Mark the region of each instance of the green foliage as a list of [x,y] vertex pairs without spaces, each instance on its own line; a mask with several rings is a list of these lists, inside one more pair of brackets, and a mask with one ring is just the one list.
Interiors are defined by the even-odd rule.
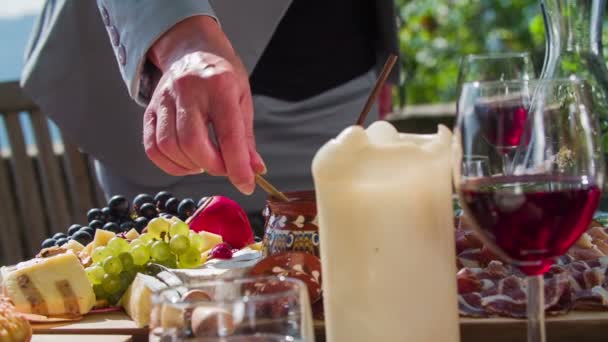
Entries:
[[398,105],[454,101],[456,96],[456,82],[460,57],[467,54],[476,53],[520,51],[531,51],[537,74],[541,70],[544,53],[544,26],[538,0],[397,0],[398,12],[402,20],[402,24],[399,34],[402,57],[402,80],[405,85],[397,90],[396,101]]

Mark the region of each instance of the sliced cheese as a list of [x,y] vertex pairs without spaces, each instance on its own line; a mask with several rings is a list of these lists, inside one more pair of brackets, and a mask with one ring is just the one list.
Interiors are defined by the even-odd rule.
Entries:
[[203,239],[203,243],[200,250],[202,251],[206,251],[210,249],[223,242],[223,239],[221,235],[216,234],[204,231],[200,231],[199,234]]
[[133,282],[126,291],[121,300],[124,309],[134,322],[140,327],[144,327],[148,325],[150,320],[151,304],[152,294],[157,291],[167,288],[167,285],[158,279],[157,278],[140,273],[138,273]]
[[125,234],[125,238],[128,240],[134,240],[138,238],[140,234],[138,233],[136,229],[135,230],[134,228],[130,230]]
[[63,247],[68,250],[72,250],[76,254],[80,252],[86,247],[82,245],[82,244],[75,240],[69,240]]
[[94,237],[92,250],[99,246],[106,246],[109,240],[113,238],[115,235],[115,233],[106,230],[98,229],[95,231],[95,235]]
[[89,312],[95,303],[95,295],[87,278],[83,267],[75,254],[69,252],[47,258],[36,258],[19,264],[3,278],[3,291],[11,300],[19,312],[46,315],[65,315],[74,316],[83,315]]
[[81,252],[80,255],[83,256],[90,256],[92,255],[92,251],[94,244],[94,242],[92,242],[85,246],[84,248]]
[[262,251],[263,245],[262,241],[260,241],[252,244],[246,247],[253,250],[260,251]]

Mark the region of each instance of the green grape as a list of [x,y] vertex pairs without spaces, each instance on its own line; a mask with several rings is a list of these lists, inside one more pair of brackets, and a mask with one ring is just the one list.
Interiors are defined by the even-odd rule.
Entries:
[[122,270],[123,272],[123,266],[119,258],[115,256],[111,256],[107,258],[106,258],[103,263],[103,267],[106,272],[107,273],[111,275],[118,275]]
[[152,238],[160,240],[163,234],[168,232],[170,224],[169,222],[162,218],[158,217],[153,219],[148,223],[147,227],[147,231],[148,233]]
[[92,255],[92,259],[94,263],[99,263],[103,262],[106,258],[113,255],[113,254],[112,250],[103,246],[97,246],[93,251]]
[[107,247],[111,249],[115,252],[115,255],[125,252],[129,250],[129,244],[126,240],[119,237],[114,237],[108,241]]
[[133,266],[133,268],[129,270],[125,271],[128,272],[132,280],[134,280],[137,274],[137,273],[141,273],[139,271],[139,266]]
[[145,243],[138,239],[136,239],[132,241],[131,242],[129,245],[129,251],[131,251],[136,248],[136,247],[141,245],[145,245]]
[[98,265],[93,265],[85,269],[86,275],[89,281],[92,285],[96,285],[101,284],[102,281],[105,274],[104,268]]
[[134,264],[140,266],[145,264],[149,261],[150,257],[150,251],[148,247],[144,245],[140,245],[130,251]]
[[117,293],[121,291],[122,287],[122,283],[120,278],[118,275],[114,274],[106,274],[102,282],[103,289],[108,295],[112,295]]
[[118,304],[124,292],[122,289],[118,291],[118,292],[108,296],[107,299],[110,305],[114,306],[118,306]]
[[146,243],[153,240],[153,238],[151,234],[148,233],[144,233],[140,235],[137,240],[142,241],[140,242]]
[[200,265],[201,263],[201,254],[197,249],[193,248],[189,248],[183,253],[179,255],[179,264],[181,268],[194,268]]
[[172,237],[177,235],[181,235],[188,236],[190,229],[188,225],[182,221],[177,221],[172,224],[169,230],[170,236]]
[[150,252],[152,259],[156,260],[161,262],[168,259],[171,255],[170,248],[169,244],[163,241],[158,241],[154,242],[150,250]]
[[127,271],[124,271],[119,274],[120,282],[121,280],[121,285],[123,289],[127,289],[130,286],[134,279],[134,277],[131,273]]
[[108,295],[106,291],[104,289],[102,285],[103,284],[96,284],[94,285],[93,286],[93,290],[97,299],[103,299],[107,297]]
[[178,255],[186,251],[190,246],[190,241],[186,235],[182,235],[178,234],[178,235],[173,236],[170,241],[170,248],[173,253],[177,255]]
[[121,262],[124,271],[125,270],[132,270],[134,267],[134,260],[133,256],[129,253],[128,252],[124,252],[118,255],[118,257]]
[[190,246],[202,252],[202,251],[204,240],[202,236],[196,233],[191,231],[190,234]]
[[168,268],[175,269],[173,268],[177,268],[177,264],[178,264],[176,255],[172,254],[171,254],[169,258],[166,260],[162,261],[162,265]]

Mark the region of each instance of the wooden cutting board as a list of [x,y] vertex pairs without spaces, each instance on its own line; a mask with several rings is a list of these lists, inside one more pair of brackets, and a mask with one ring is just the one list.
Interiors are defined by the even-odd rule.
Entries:
[[80,342],[84,341],[89,342],[133,342],[133,338],[128,335],[76,335],[54,334],[34,334],[30,342]]
[[[547,318],[547,341],[552,342],[570,342],[574,341],[589,342],[603,342],[608,341],[608,312],[572,312],[567,315]],[[461,342],[501,342],[526,341],[526,321],[522,320],[507,318],[461,318],[460,322]],[[318,332],[324,333],[322,324],[315,323],[316,342],[325,342],[325,335]]]
[[[113,335],[146,336],[149,332],[144,328],[138,328],[124,312],[115,312],[111,313],[89,314],[83,320],[75,322],[31,324],[35,334],[61,334],[65,335],[78,334],[98,334]],[[564,316],[552,317],[547,318],[547,333],[548,341],[554,342],[579,341],[591,342],[608,341],[608,312],[592,312],[576,311]],[[461,318],[461,342],[496,342],[525,341],[526,333],[526,321],[522,320],[506,318]],[[315,329],[318,342],[324,342],[323,323],[315,321]]]
[[[608,341],[608,312],[601,312],[573,311],[567,315],[554,317],[548,317],[546,321],[547,340],[553,342],[563,342],[580,341],[591,342]],[[461,318],[461,342],[473,342],[490,341],[495,342],[526,341],[526,321],[522,320],[506,318]]]
[[32,327],[34,334],[95,334],[118,335],[147,335],[148,331],[144,328],[138,328],[134,322],[130,319],[126,313],[122,312],[105,313],[87,314],[82,320],[78,321],[50,323],[33,323]]

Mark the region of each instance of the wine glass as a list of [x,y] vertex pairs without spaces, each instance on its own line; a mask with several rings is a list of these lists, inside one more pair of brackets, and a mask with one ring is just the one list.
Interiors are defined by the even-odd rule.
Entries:
[[[490,159],[500,158],[500,168],[503,174],[510,174],[513,168],[511,158],[520,144],[528,144],[530,137],[530,132],[525,132],[525,128],[529,119],[528,113],[534,93],[530,91],[530,83],[526,81],[498,81],[494,82],[480,82],[466,83],[463,87],[459,101],[459,105],[473,103],[472,113],[476,116],[475,124],[479,125],[484,144],[477,147],[481,155],[488,155]],[[493,163],[490,168],[499,164]],[[463,112],[459,107],[459,113]]]
[[[479,82],[521,80],[530,80],[535,78],[535,73],[533,64],[529,53],[525,52],[512,52],[506,53],[472,54],[464,56],[461,60],[458,78],[458,90],[459,97],[462,96],[462,91],[464,83]],[[525,122],[526,113],[521,107],[522,104],[511,101],[507,98],[503,98],[504,102],[486,106],[485,108],[485,115],[496,115],[510,121],[514,127],[512,129],[516,132],[517,129],[522,129]],[[501,132],[494,131],[490,138],[501,144],[496,146],[496,150],[502,157],[504,166],[503,171],[505,173],[509,172],[510,159],[517,146],[518,134],[501,136]]]
[[[593,133],[597,124],[592,118],[594,109],[589,85],[583,81],[571,80],[546,80],[542,81],[478,82],[464,84],[459,106],[460,111],[454,132],[455,165],[454,170],[455,185],[465,214],[480,238],[500,258],[517,266],[527,277],[528,301],[528,342],[544,341],[544,299],[543,274],[549,270],[555,258],[565,253],[586,230],[598,205],[604,173],[602,160],[596,149],[599,141]],[[502,159],[489,156],[491,175],[471,178],[463,163],[471,156],[493,151],[486,147],[497,131],[509,132],[512,128],[511,121],[494,118],[491,124],[487,124],[488,116],[478,114],[489,102],[500,101],[500,97],[506,97],[510,101],[517,97],[528,112],[529,120],[521,136],[527,137],[519,146],[525,146],[525,157],[514,159],[514,171],[509,175],[502,174]]]
[[475,178],[487,176],[490,174],[489,165],[489,157],[482,155],[471,155],[463,159],[462,164],[463,174],[465,174],[470,178]]
[[156,293],[153,297],[153,306],[150,319],[150,341],[206,341],[229,342],[250,341],[257,342],[314,341],[310,303],[306,284],[298,279],[275,276],[253,277],[193,281],[187,284],[169,288]]

